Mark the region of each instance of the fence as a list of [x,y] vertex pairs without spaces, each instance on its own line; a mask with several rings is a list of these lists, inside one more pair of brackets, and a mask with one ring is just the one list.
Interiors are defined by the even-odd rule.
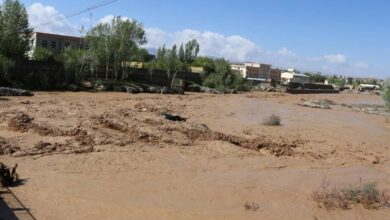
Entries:
[[[14,67],[10,71],[11,80],[22,83],[25,88],[35,90],[45,90],[62,89],[64,85],[75,81],[74,77],[74,73],[66,73],[64,66],[61,62],[49,61],[29,61],[17,62]],[[167,72],[163,70],[156,70],[150,71],[147,69],[131,69],[126,80],[159,86],[169,86],[170,84]],[[186,81],[201,84],[201,76],[199,73],[185,72],[179,72],[176,77],[178,79],[182,79]],[[92,74],[88,74],[85,76],[90,76],[94,78],[105,79],[106,75],[105,67],[98,67],[96,73]],[[113,73],[113,69],[109,67],[109,72],[108,76],[111,80]]]

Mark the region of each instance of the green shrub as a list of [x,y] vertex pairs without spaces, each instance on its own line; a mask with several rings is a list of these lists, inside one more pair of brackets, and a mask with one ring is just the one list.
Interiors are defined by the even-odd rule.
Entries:
[[383,89],[384,89],[383,93],[383,97],[386,102],[387,105],[390,109],[390,78],[389,78],[385,80]]
[[54,61],[55,59],[55,58],[52,52],[46,48],[38,47],[36,48],[35,49],[33,55],[33,60],[42,61]]
[[336,188],[330,189],[328,183],[324,181],[322,186],[321,186],[320,190],[314,191],[312,198],[317,202],[319,206],[328,209],[338,209],[336,208],[345,209],[349,209],[352,204],[361,204],[364,208],[369,209],[373,209],[389,205],[390,197],[388,191],[379,191],[375,183],[369,183],[362,185],[354,187],[340,189]]

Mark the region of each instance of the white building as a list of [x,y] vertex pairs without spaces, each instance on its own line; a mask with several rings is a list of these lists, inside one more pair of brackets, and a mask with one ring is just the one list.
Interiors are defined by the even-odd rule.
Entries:
[[251,80],[261,80],[265,81],[270,77],[271,71],[271,65],[258,63],[246,62],[248,63],[240,64],[232,64],[230,69],[238,71],[243,77],[248,79]]
[[31,49],[29,52],[29,56],[31,57],[35,50],[35,48],[41,47],[49,50],[55,54],[59,53],[64,49],[68,47],[75,48],[83,48],[87,47],[84,44],[84,39],[79,37],[62,35],[47,33],[35,32],[32,34],[31,41]]
[[287,72],[282,72],[281,77],[281,79],[283,83],[296,82],[302,83],[302,84],[306,83],[310,83],[310,79],[308,75],[302,74],[294,69],[288,69]]
[[245,79],[246,77],[247,69],[245,65],[241,64],[233,64],[231,65],[230,65],[232,70],[238,71]]

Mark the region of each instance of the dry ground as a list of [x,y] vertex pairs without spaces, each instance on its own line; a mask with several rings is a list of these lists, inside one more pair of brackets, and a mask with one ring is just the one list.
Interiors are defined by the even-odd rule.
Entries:
[[[1,98],[0,106],[0,160],[11,165],[17,161],[21,178],[25,179],[25,184],[11,189],[37,219],[248,219],[305,219],[390,219],[390,208],[366,210],[359,206],[345,211],[340,210],[328,211],[317,207],[310,197],[313,191],[320,187],[323,179],[340,186],[347,186],[361,182],[377,182],[380,188],[390,188],[390,122],[384,116],[370,115],[337,105],[328,110],[303,107],[296,104],[305,100],[326,98],[337,103],[357,103],[382,104],[379,96],[344,94],[294,95],[271,93],[253,93],[233,95],[188,94],[184,96],[143,94],[135,95],[120,93],[38,93],[33,97],[19,97]],[[283,126],[271,127],[262,124],[264,118],[272,114],[280,115]],[[187,122],[180,123],[165,120],[159,113],[170,112],[188,118]],[[246,209],[244,204],[255,204],[255,210]]]

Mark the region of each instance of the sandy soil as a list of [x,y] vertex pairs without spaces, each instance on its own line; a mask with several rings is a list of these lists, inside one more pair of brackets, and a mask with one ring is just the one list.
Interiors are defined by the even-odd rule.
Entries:
[[[328,99],[338,103],[382,103],[379,96],[346,94],[294,95],[274,93],[253,93],[234,95],[189,94],[184,96],[143,94],[135,95],[120,93],[38,93],[33,97],[12,97],[0,99],[0,161],[10,164],[19,163],[18,171],[25,184],[11,189],[37,219],[251,219],[348,219],[390,219],[390,209],[367,210],[359,206],[346,210],[329,211],[319,208],[311,198],[312,192],[320,187],[324,179],[340,187],[354,185],[360,182],[376,182],[380,188],[390,188],[390,122],[384,116],[370,115],[337,105],[328,110],[307,108],[296,104],[309,99]],[[282,120],[282,127],[271,127],[262,125],[262,120],[271,114],[278,114]],[[162,118],[160,112],[168,112],[186,117],[188,122],[173,122]],[[245,210],[244,206],[247,202],[259,204],[258,211]]]

